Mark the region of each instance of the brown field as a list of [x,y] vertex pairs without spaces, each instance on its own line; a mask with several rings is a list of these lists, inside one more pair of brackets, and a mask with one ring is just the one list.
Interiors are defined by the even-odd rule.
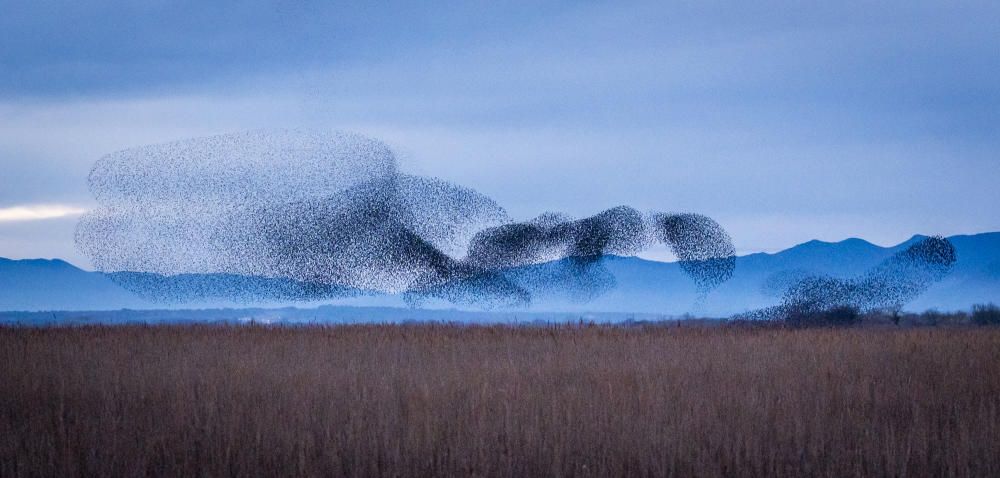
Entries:
[[913,476],[1000,476],[1000,328],[917,328],[789,329],[737,327],[476,327],[417,325],[274,328],[255,326],[138,326],[58,328],[0,328],[0,476]]

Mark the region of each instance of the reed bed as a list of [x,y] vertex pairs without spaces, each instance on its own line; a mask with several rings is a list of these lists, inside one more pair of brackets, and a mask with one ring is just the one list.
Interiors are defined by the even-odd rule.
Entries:
[[41,328],[0,327],[0,476],[766,476],[1000,476],[1000,329],[967,327],[806,329],[764,327],[363,325],[290,327],[187,325]]

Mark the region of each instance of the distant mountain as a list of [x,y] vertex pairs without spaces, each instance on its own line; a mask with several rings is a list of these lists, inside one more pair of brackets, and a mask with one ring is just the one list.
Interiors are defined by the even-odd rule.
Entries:
[[0,258],[0,310],[100,310],[147,307],[151,305],[139,299],[129,292],[123,289],[101,273],[84,271],[62,260],[46,260],[42,259],[14,260]]
[[[723,316],[776,304],[784,287],[798,278],[812,274],[822,274],[844,278],[857,276],[925,236],[915,236],[894,247],[881,247],[860,239],[849,239],[838,242],[810,241],[774,254],[759,253],[738,257],[733,278],[704,297],[700,297],[693,282],[682,272],[678,264],[650,261],[632,257],[611,256],[602,260],[602,264],[614,279],[615,286],[595,297],[538,293],[530,310],[544,312],[627,312],[670,315],[689,313],[696,315]],[[143,309],[164,308],[163,304],[151,304],[121,288],[104,274],[84,271],[60,260],[0,260],[0,310],[111,310],[125,308]],[[958,261],[949,275],[907,306],[911,311],[933,308],[944,310],[967,309],[971,304],[991,301],[1000,302],[1000,232],[949,237],[956,249]],[[397,297],[361,297],[334,301],[330,303],[369,306],[400,306],[404,303]],[[558,263],[532,265],[532,273],[558,268]],[[192,306],[188,304],[174,304],[172,308]],[[214,303],[200,306],[239,305]],[[427,305],[450,307],[436,302]]]
[[[818,274],[842,278],[858,276],[898,252],[926,237],[918,235],[894,247],[883,247],[855,238],[833,243],[813,240],[773,254],[759,253],[738,257],[734,277],[704,297],[699,297],[694,285],[683,273],[677,263],[652,262],[636,258],[612,257],[605,260],[605,265],[617,279],[617,287],[585,304],[555,298],[538,303],[538,307],[544,310],[591,310],[673,314],[690,313],[697,315],[724,316],[778,304],[785,287],[801,277]],[[949,275],[907,306],[909,310],[921,311],[931,308],[946,310],[965,310],[975,303],[1000,302],[1000,232],[955,236],[948,238],[956,248],[957,263]]]

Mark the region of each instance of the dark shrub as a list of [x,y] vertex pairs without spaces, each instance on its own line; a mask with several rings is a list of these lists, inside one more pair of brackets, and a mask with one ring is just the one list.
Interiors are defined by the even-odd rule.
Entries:
[[857,308],[849,306],[838,306],[832,308],[816,310],[793,308],[788,311],[785,319],[788,324],[794,326],[848,326],[857,324],[860,320],[860,314]]
[[945,315],[935,309],[930,309],[921,314],[921,320],[925,325],[936,326],[942,323],[945,319]]
[[972,314],[971,319],[974,324],[979,325],[1000,325],[1000,307],[992,303],[987,304],[977,304],[972,306]]

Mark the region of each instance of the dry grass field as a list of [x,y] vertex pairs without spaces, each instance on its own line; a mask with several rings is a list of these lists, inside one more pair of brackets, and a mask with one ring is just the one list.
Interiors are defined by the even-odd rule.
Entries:
[[971,327],[808,329],[736,327],[506,327],[425,325],[320,327],[140,326],[56,328],[0,328],[0,476],[838,476],[1000,476],[1000,329]]

